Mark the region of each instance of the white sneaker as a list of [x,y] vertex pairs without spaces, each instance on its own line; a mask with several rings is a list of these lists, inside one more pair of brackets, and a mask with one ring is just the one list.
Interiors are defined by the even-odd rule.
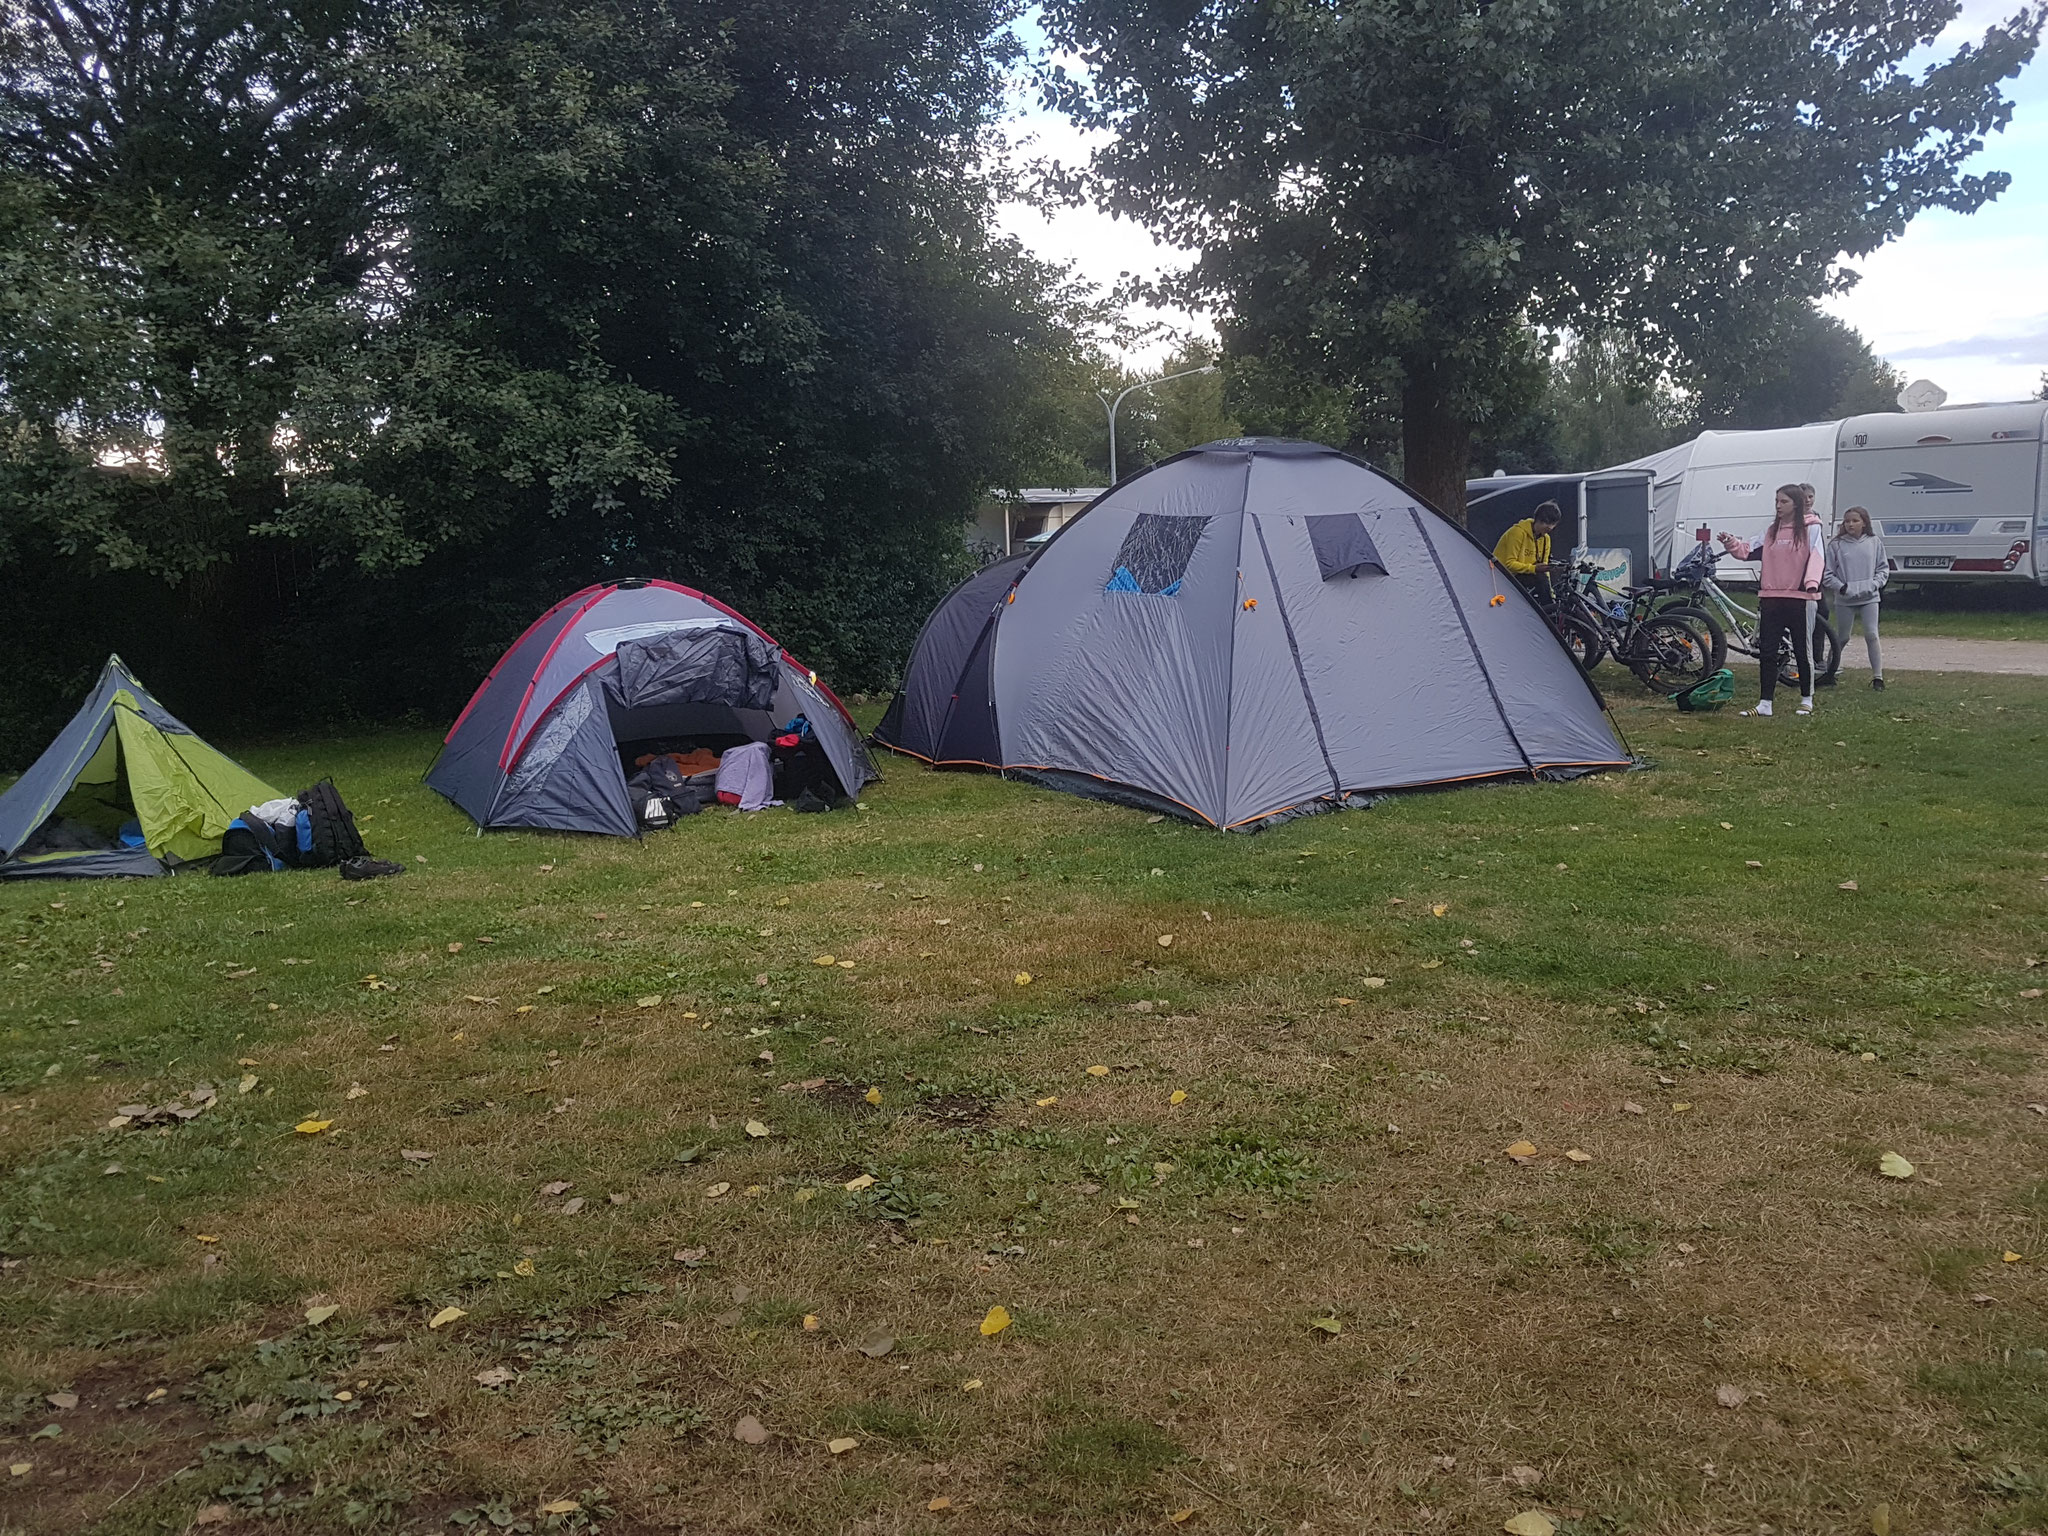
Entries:
[[1772,700],[1760,700],[1752,712],[1753,714],[1767,717],[1773,714]]
[[1814,700],[1810,697],[1802,697],[1795,714],[1802,716],[1807,716],[1813,714]]

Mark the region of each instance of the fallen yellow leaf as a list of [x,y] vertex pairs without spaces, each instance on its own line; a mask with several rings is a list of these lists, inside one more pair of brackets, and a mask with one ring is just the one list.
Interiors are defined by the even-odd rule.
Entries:
[[209,1234],[195,1234],[195,1240],[203,1244],[217,1244],[219,1240],[218,1236]]
[[308,1307],[304,1314],[307,1324],[316,1326],[325,1322],[334,1316],[339,1310],[339,1306],[330,1304]]
[[1591,1155],[1578,1148],[1571,1148],[1565,1154],[1566,1158],[1575,1163],[1587,1163],[1593,1160]]
[[745,1131],[750,1138],[762,1138],[771,1135],[769,1127],[761,1121],[750,1119],[745,1124]]
[[255,1073],[244,1073],[240,1079],[237,1090],[239,1094],[246,1094],[253,1090],[258,1084],[259,1080]]
[[991,1306],[980,1325],[981,1336],[992,1337],[1000,1333],[1010,1326],[1012,1319],[1005,1307],[1000,1304]]
[[663,1001],[663,994],[650,994],[637,998],[637,1006],[641,1008],[652,1008],[660,1006]]
[[545,1515],[557,1515],[575,1513],[583,1507],[577,1500],[563,1498],[550,1501],[539,1506],[539,1512]]
[[1505,1148],[1505,1155],[1519,1163],[1524,1162],[1536,1156],[1538,1151],[1536,1145],[1526,1139],[1519,1140]]
[[857,1448],[860,1442],[856,1439],[851,1437],[841,1437],[828,1440],[827,1449],[834,1455],[840,1455]]
[[863,1173],[845,1183],[843,1187],[850,1192],[857,1192],[871,1187],[876,1181],[873,1175]]
[[2024,1256],[2019,1253],[2011,1250],[2005,1250],[2002,1256],[2003,1262],[2010,1264],[2021,1262]]
[[731,1187],[730,1182],[720,1181],[706,1189],[706,1198],[714,1199],[719,1198],[728,1193]]
[[804,1331],[813,1332],[819,1331],[821,1326],[819,1318],[814,1314],[806,1314],[802,1319],[801,1326]]
[[1036,1107],[1051,1107],[1055,1106],[1060,1102],[1057,1095],[1040,1098],[1035,1101]]
[[1173,1525],[1185,1525],[1194,1518],[1196,1511],[1192,1508],[1183,1508],[1169,1512],[1168,1519]]
[[1502,1530],[1510,1536],[1554,1536],[1556,1529],[1555,1522],[1539,1510],[1529,1510],[1520,1513],[1503,1522]]
[[1370,976],[1362,979],[1361,984],[1364,988],[1372,989],[1383,988],[1386,984],[1386,978],[1377,976]]
[[1350,1006],[1354,1004],[1355,1000],[1349,997],[1341,996],[1335,997],[1335,1003],[1340,1006]]
[[1915,1166],[1901,1155],[1891,1151],[1885,1151],[1879,1161],[1879,1171],[1882,1177],[1903,1180],[1912,1178],[1916,1171]]
[[1441,918],[1445,916],[1449,909],[1449,905],[1445,903],[1432,904],[1430,910],[1433,917]]
[[830,954],[824,954],[815,957],[813,963],[821,967],[831,967],[837,965],[837,957]]
[[334,1122],[330,1119],[309,1119],[298,1123],[294,1128],[295,1132],[306,1135],[316,1135],[329,1129]]
[[1020,971],[1015,974],[1014,984],[1021,987],[1030,985],[1033,979],[1032,975],[1025,971]]
[[454,1306],[447,1306],[436,1313],[429,1321],[429,1329],[438,1329],[455,1322],[468,1315],[465,1310]]
[[1158,946],[1162,948],[1170,948],[1174,941],[1174,935],[1170,934],[1159,935],[1157,942]]
[[927,1504],[928,1511],[935,1512],[950,1510],[953,1506],[949,1497],[941,1495],[933,1498]]
[[1671,1107],[1674,1113],[1682,1113],[1689,1112],[1693,1107],[1690,1102],[1674,1102]]
[[962,1390],[970,1392],[980,1390],[984,1385],[982,1380],[978,1378],[973,1378],[963,1383]]
[[1105,1065],[1098,1064],[1089,1066],[1086,1070],[1087,1075],[1098,1077],[1107,1077],[1111,1069]]
[[871,1086],[864,1096],[865,1102],[872,1106],[880,1106],[883,1102],[883,1095],[878,1086]]
[[1185,1102],[1188,1096],[1185,1090],[1175,1089],[1169,1097],[1169,1103],[1176,1106]]

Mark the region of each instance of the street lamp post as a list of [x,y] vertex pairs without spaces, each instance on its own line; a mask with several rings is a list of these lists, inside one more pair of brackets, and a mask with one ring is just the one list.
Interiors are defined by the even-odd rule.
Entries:
[[1186,377],[1217,372],[1216,365],[1206,365],[1131,385],[1112,398],[1098,392],[1098,400],[1105,405],[1108,420],[1109,472],[1109,484],[1112,488],[1118,483],[1116,432],[1116,414],[1124,398],[1132,393]]

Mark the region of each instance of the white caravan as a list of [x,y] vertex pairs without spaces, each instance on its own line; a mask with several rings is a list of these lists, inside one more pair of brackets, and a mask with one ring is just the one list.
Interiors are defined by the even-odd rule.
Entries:
[[[1837,422],[1774,430],[1705,432],[1692,441],[1619,467],[1652,472],[1651,555],[1656,570],[1665,574],[1692,549],[1701,528],[1712,534],[1726,532],[1754,542],[1767,530],[1774,513],[1776,488],[1788,484],[1815,486],[1815,510],[1831,528],[1834,499]],[[1755,581],[1756,565],[1723,559],[1718,579]]]
[[1900,576],[2048,581],[2048,475],[2044,475],[2044,423],[2048,423],[2048,401],[1965,406],[1923,412],[1858,416],[1840,423],[1837,438],[1835,505],[1865,507],[1881,530],[1892,567]]

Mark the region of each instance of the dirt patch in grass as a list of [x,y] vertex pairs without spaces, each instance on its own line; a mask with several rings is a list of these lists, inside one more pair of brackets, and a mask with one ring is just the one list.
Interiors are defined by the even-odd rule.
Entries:
[[[156,1486],[194,1458],[217,1431],[207,1415],[189,1402],[182,1385],[140,1362],[110,1361],[92,1366],[56,1392],[76,1396],[74,1407],[53,1406],[49,1393],[20,1393],[11,1404],[0,1454],[8,1474],[0,1489],[0,1528],[37,1532],[87,1530],[101,1525],[143,1491]],[[25,1463],[29,1469],[24,1475],[11,1470]],[[46,1439],[48,1425],[61,1433]]]

